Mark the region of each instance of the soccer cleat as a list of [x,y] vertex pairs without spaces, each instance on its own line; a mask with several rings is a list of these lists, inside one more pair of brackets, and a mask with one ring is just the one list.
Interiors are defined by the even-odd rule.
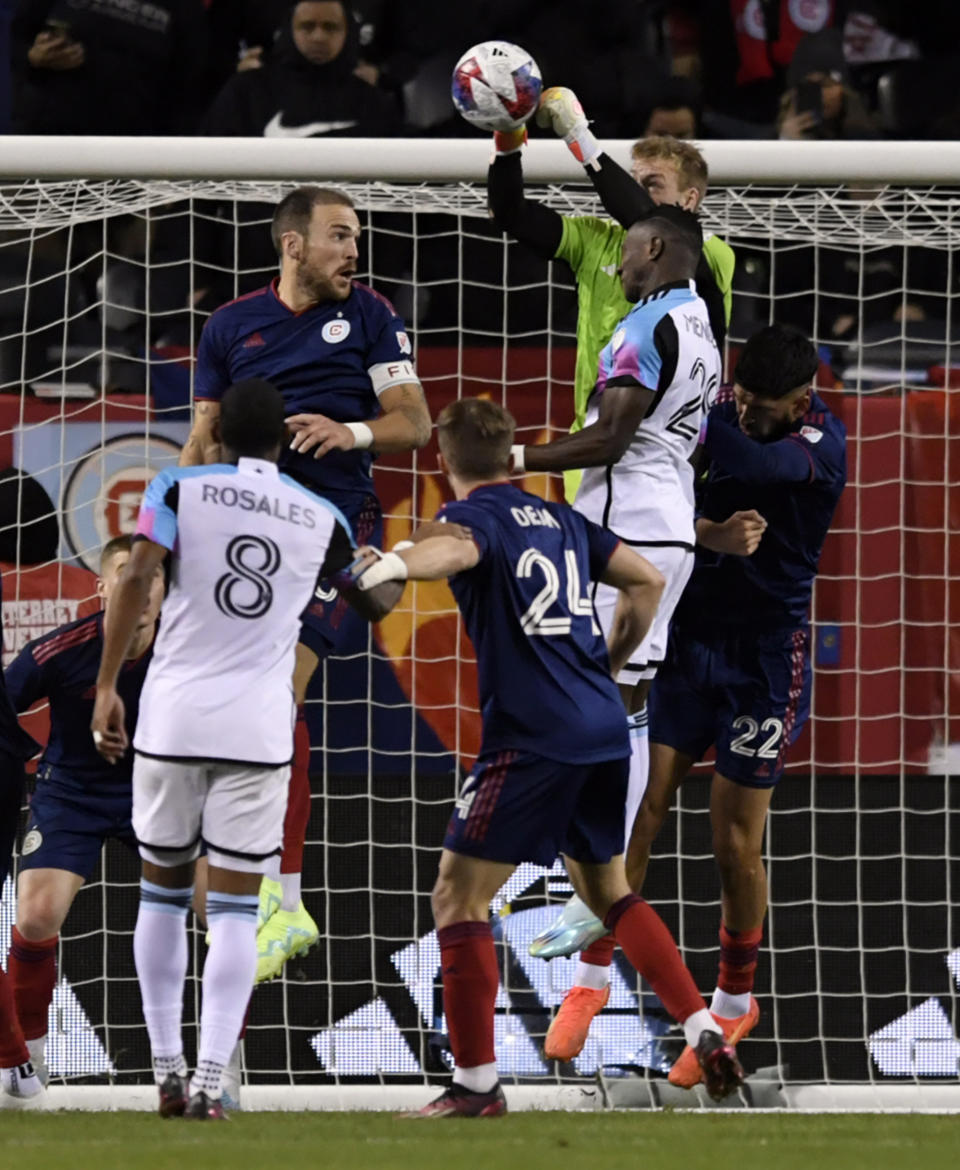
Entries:
[[550,959],[574,954],[611,933],[577,895],[573,895],[566,904],[561,913],[552,925],[535,937],[528,947],[528,952],[533,958]]
[[45,1087],[32,1063],[29,1061],[24,1064],[7,1068],[0,1068],[0,1090],[8,1096],[24,1101],[39,1097],[43,1092]]
[[177,1073],[169,1073],[158,1086],[159,1100],[158,1113],[165,1118],[183,1116],[187,1105],[187,1078]]
[[[724,1038],[733,1048],[752,1031],[759,1018],[759,1006],[757,1000],[751,995],[749,1009],[745,1014],[734,1018],[722,1017],[712,1013],[717,1023],[723,1030]],[[670,1083],[683,1088],[691,1088],[703,1080],[703,1074],[695,1049],[687,1045],[667,1075]]]
[[507,1113],[507,1104],[499,1081],[490,1092],[475,1092],[455,1083],[432,1102],[418,1110],[402,1113],[396,1116],[401,1119],[436,1119],[452,1117],[497,1117]]
[[547,1059],[569,1062],[579,1055],[585,1044],[592,1020],[605,1006],[609,998],[610,990],[609,986],[601,990],[574,985],[566,995],[548,1030],[544,1044],[544,1054]]
[[276,977],[288,960],[296,955],[306,953],[319,939],[318,928],[301,901],[296,911],[277,910],[257,934],[258,958],[255,982],[259,983]]
[[220,1097],[212,1098],[202,1091],[198,1091],[191,1096],[182,1115],[185,1120],[229,1120]]
[[257,922],[257,931],[259,932],[269,919],[280,909],[282,902],[282,887],[280,882],[268,877],[264,876],[261,881]]
[[700,1036],[695,1051],[701,1069],[706,1090],[711,1098],[718,1101],[723,1099],[741,1086],[744,1080],[744,1071],[737,1057],[735,1048],[719,1033],[704,1029]]

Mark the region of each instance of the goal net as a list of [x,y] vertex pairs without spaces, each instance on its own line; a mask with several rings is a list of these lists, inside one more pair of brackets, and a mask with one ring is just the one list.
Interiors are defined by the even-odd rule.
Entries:
[[[819,389],[848,427],[850,479],[823,556],[813,610],[814,711],[774,798],[766,844],[771,906],[757,980],[762,1021],[740,1054],[751,1075],[744,1101],[757,1105],[929,1101],[958,1075],[960,827],[960,446],[960,323],[954,319],[960,213],[960,179],[929,164],[921,183],[870,157],[870,145],[843,145],[855,181],[821,180],[809,154],[772,145],[778,180],[755,179],[728,143],[710,148],[715,181],[703,209],[705,227],[734,245],[737,261],[727,366],[754,328],[774,320],[799,326],[820,346]],[[276,271],[267,228],[272,206],[292,184],[264,174],[260,152],[247,143],[217,178],[138,178],[118,149],[115,178],[5,179],[0,184],[0,543],[7,661],[30,640],[93,606],[97,550],[110,537],[132,530],[143,484],[175,459],[189,427],[193,356],[205,317],[220,304],[266,283]],[[410,585],[396,611],[325,664],[309,695],[313,796],[303,896],[320,929],[320,944],[255,993],[245,1045],[246,1084],[272,1086],[421,1086],[450,1067],[429,892],[457,783],[477,751],[479,725],[473,659],[445,584]],[[443,171],[450,143],[417,142],[379,151],[377,181],[330,150],[311,154],[311,180],[342,185],[355,201],[364,227],[360,276],[393,300],[407,324],[432,414],[455,396],[487,394],[510,407],[527,442],[566,429],[571,418],[576,300],[566,266],[541,262],[494,230],[485,211],[484,152],[473,152],[467,176]],[[544,1062],[541,1039],[573,976],[574,960],[533,961],[526,948],[570,892],[562,870],[523,865],[490,907],[503,977],[496,1019],[497,1062],[507,1087],[601,1086],[588,1100],[647,1105],[697,1103],[664,1079],[683,1042],[659,1004],[625,966],[615,965],[610,1002],[572,1066]],[[47,1053],[52,1075],[73,1084],[146,1084],[150,1062],[130,944],[137,906],[137,860],[111,842],[64,926]],[[657,844],[645,894],[665,916],[703,990],[715,982],[720,898],[707,821],[707,771],[690,779]],[[378,459],[375,475],[391,546],[446,498],[432,446],[414,457]],[[598,214],[591,187],[573,181],[560,154],[540,154],[530,194],[566,214]],[[194,1046],[204,941],[196,930],[185,1014],[189,1045]],[[0,955],[7,951],[14,894],[8,881],[0,907]],[[528,489],[557,496],[557,483],[529,475]],[[43,711],[28,724],[42,738]]]

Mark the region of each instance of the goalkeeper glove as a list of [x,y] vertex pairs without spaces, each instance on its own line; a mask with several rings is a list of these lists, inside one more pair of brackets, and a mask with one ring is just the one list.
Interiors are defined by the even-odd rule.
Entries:
[[525,125],[511,131],[494,131],[494,158],[508,155],[520,151],[527,141],[527,130]]
[[544,128],[552,128],[555,134],[563,138],[574,157],[584,165],[599,169],[599,165],[595,161],[602,148],[591,131],[581,103],[572,90],[565,87],[550,87],[542,93],[536,117],[538,125]]

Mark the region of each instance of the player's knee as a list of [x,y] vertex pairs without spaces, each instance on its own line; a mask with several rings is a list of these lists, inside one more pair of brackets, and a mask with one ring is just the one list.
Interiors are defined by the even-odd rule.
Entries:
[[488,917],[488,908],[486,904],[482,905],[478,911],[476,898],[471,896],[469,891],[460,888],[448,878],[441,875],[437,880],[431,894],[431,906],[435,924],[438,929],[463,921],[486,921]]
[[17,928],[22,936],[29,941],[41,941],[58,933],[66,914],[66,909],[54,891],[41,886],[20,894],[17,903]]
[[751,834],[742,827],[737,825],[725,826],[714,832],[713,840],[714,854],[722,876],[749,878],[757,875],[763,868],[761,843],[756,841]]

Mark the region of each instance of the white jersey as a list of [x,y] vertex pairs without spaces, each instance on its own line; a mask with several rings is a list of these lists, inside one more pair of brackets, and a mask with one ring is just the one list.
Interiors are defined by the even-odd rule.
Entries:
[[600,357],[597,385],[588,404],[585,426],[597,421],[602,394],[608,385],[638,383],[654,392],[654,399],[626,452],[615,465],[585,469],[573,506],[590,519],[612,530],[630,545],[695,545],[694,510],[694,473],[689,460],[698,443],[701,424],[721,382],[722,361],[709,324],[708,311],[691,280],[667,284],[636,304],[617,327]]
[[348,522],[334,506],[280,473],[273,462],[242,458],[237,466],[223,464],[165,470],[152,481],[144,495],[136,532],[171,551],[170,589],[162,607],[159,630],[142,693],[134,746],[139,754],[171,759],[234,762],[275,767],[292,760],[295,712],[292,678],[301,615],[314,593],[318,575],[338,571],[350,561],[353,542]]

